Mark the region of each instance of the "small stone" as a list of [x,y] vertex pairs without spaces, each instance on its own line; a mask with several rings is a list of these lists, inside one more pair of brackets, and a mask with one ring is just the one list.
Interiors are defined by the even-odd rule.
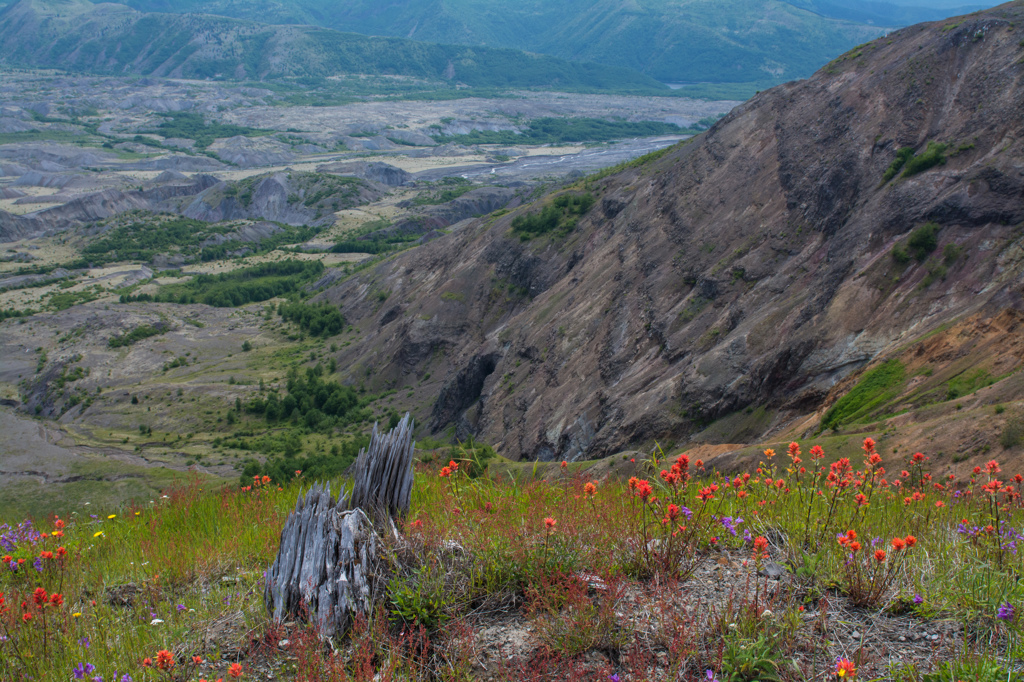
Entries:
[[898,641],[902,642],[906,642],[907,640],[905,636],[900,636],[898,639]]
[[773,579],[779,579],[787,574],[785,567],[775,562],[768,561],[759,572],[759,575]]
[[290,639],[284,639],[279,641],[279,647],[283,648],[287,647],[290,643]]
[[856,639],[860,639],[861,637],[861,633],[856,630],[851,633],[851,638]]

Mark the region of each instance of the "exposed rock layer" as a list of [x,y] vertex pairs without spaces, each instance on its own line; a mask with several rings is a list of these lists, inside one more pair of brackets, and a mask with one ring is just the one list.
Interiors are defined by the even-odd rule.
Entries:
[[[641,441],[683,439],[715,419],[752,405],[766,405],[784,415],[814,410],[842,378],[937,326],[973,312],[1021,308],[1024,205],[1024,49],[1024,6],[1014,3],[958,20],[911,27],[857,49],[825,67],[810,79],[771,89],[736,109],[708,132],[659,160],[586,186],[599,200],[566,237],[523,240],[509,230],[513,215],[479,221],[324,292],[366,334],[338,354],[354,381],[371,380],[383,386],[409,385],[427,374],[446,377],[431,426],[478,433],[512,457],[550,459],[602,456]],[[944,163],[906,177],[881,180],[901,147],[923,154],[929,143],[945,143]],[[935,249],[905,258],[894,257],[914,230],[929,222],[938,224]]]

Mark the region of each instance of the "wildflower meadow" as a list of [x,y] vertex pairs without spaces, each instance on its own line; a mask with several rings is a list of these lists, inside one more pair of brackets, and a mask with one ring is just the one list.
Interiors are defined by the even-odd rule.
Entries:
[[1015,680],[1020,666],[1024,557],[1024,513],[1020,497],[1021,475],[1004,472],[996,460],[957,472],[933,470],[927,454],[883,458],[869,437],[858,460],[832,458],[820,447],[791,443],[784,453],[767,449],[753,470],[726,474],[684,454],[666,456],[657,448],[627,476],[593,479],[577,463],[518,469],[519,475],[491,476],[461,450],[424,454],[417,468],[411,511],[387,546],[384,589],[369,612],[342,638],[322,642],[299,613],[282,623],[271,622],[263,605],[263,572],[276,555],[280,528],[305,483],[301,475],[287,483],[260,476],[247,486],[204,490],[198,478],[147,503],[94,515],[84,513],[0,525],[0,680],[207,681],[241,679],[336,680],[897,680]]

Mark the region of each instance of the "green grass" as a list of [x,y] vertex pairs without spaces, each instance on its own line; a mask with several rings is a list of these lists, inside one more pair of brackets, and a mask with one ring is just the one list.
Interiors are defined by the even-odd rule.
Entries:
[[858,383],[829,409],[821,420],[822,429],[835,428],[848,423],[856,423],[884,405],[897,395],[904,382],[905,372],[903,364],[898,359],[893,359],[865,373]]
[[[16,571],[0,565],[0,589],[12,609],[0,615],[0,650],[10,679],[64,679],[86,661],[108,680],[115,670],[143,680],[160,679],[140,664],[163,648],[174,653],[177,679],[223,678],[230,663],[240,662],[246,680],[271,667],[288,680],[368,680],[383,672],[395,679],[437,679],[431,659],[409,655],[409,628],[460,673],[443,679],[473,679],[468,643],[486,628],[527,627],[532,635],[528,646],[491,661],[502,679],[537,679],[542,671],[573,671],[596,650],[624,660],[641,652],[659,673],[753,670],[787,672],[792,658],[825,673],[835,668],[845,637],[864,618],[925,632],[954,622],[970,634],[933,653],[929,663],[943,670],[988,670],[994,680],[1020,652],[1021,620],[996,618],[1000,605],[1024,601],[1024,589],[1017,580],[1024,558],[1003,549],[982,529],[988,524],[1020,527],[1024,511],[1016,500],[994,509],[980,487],[989,476],[938,491],[921,477],[928,469],[905,458],[888,457],[857,471],[833,467],[841,481],[866,480],[870,485],[834,485],[824,477],[842,439],[826,438],[820,461],[803,445],[804,471],[781,451],[735,482],[659,452],[622,465],[637,478],[629,485],[613,476],[588,487],[587,463],[514,464],[532,477],[494,476],[511,465],[491,455],[490,475],[468,476],[476,458],[467,448],[430,453],[417,468],[409,515],[397,524],[406,542],[393,558],[374,612],[330,648],[301,626],[284,630],[270,621],[263,604],[261,574],[274,559],[284,519],[313,479],[313,459],[300,461],[311,467],[279,488],[276,480],[217,488],[196,476],[141,501],[105,508],[75,500],[62,508],[63,529],[41,511],[36,528],[64,535],[32,540],[6,526],[4,552],[26,562]],[[20,604],[37,588],[64,596],[61,607],[46,606],[26,625]],[[892,678],[887,658],[852,658],[862,679]],[[756,577],[766,558],[790,567],[778,582]],[[908,471],[899,490],[882,481],[879,467]],[[866,547],[853,553],[835,538],[852,530]],[[673,484],[658,473],[676,463],[687,476]],[[42,571],[29,568],[41,552],[61,548],[63,558],[41,559]],[[677,523],[663,523],[672,505],[688,507]],[[915,537],[914,547],[895,550],[889,538]],[[451,459],[459,465],[455,475],[438,476]],[[764,555],[757,555],[752,538],[765,537]],[[897,656],[908,645],[885,640]],[[344,481],[326,473],[336,493]],[[859,449],[861,441],[848,438],[842,447]],[[192,668],[191,656],[202,657],[202,669]],[[597,677],[608,678],[615,669],[606,665]],[[720,596],[697,596],[720,587]],[[662,636],[680,645],[665,649]],[[300,465],[281,457],[279,467]],[[3,510],[6,522],[22,521]],[[789,671],[781,679],[804,679]]]
[[946,399],[950,400],[973,393],[979,389],[993,384],[997,379],[984,369],[975,369],[959,375],[951,379],[947,383],[947,394]]

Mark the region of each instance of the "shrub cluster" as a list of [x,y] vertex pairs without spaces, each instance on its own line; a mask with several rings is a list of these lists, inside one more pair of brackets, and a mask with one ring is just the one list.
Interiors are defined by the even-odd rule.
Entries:
[[283,303],[279,306],[278,310],[281,317],[297,325],[306,332],[313,336],[327,337],[336,335],[344,329],[345,320],[338,308],[327,303],[311,305],[300,302]]
[[588,212],[595,202],[593,195],[589,192],[584,194],[565,193],[558,196],[539,212],[521,214],[512,220],[512,229],[524,240],[551,233],[557,236],[563,236],[575,229],[579,217]]
[[111,348],[118,348],[132,345],[140,340],[165,333],[167,330],[167,326],[163,324],[153,325],[146,324],[134,328],[125,334],[110,337],[107,344]]
[[[198,275],[188,282],[163,286],[151,300],[184,304],[202,303],[218,307],[233,307],[261,301],[298,292],[302,286],[323,274],[325,267],[321,261],[286,260],[254,266],[216,275]],[[122,302],[142,301],[146,295],[133,296],[122,296]]]
[[302,422],[310,429],[328,430],[336,426],[364,420],[369,414],[362,409],[358,395],[351,387],[343,386],[335,381],[323,380],[324,368],[320,363],[300,373],[294,366],[289,372],[287,382],[287,395],[282,398],[275,392],[270,392],[266,399],[254,398],[245,406],[248,412],[261,415],[270,423],[289,419],[296,423]]

